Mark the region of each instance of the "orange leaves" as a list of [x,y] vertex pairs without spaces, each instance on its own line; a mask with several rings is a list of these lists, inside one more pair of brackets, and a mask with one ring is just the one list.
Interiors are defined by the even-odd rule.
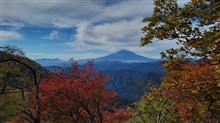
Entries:
[[24,118],[23,114],[18,114],[17,116],[13,117],[14,118],[7,121],[4,122],[6,123],[31,123],[26,119]]
[[190,120],[200,118],[197,116],[201,116],[204,115],[205,108],[203,102],[196,101],[192,102],[194,101],[186,103],[184,102],[178,103],[176,104],[176,108],[177,112],[180,117],[180,118],[182,121],[183,122],[185,121],[190,122]]
[[145,34],[141,39],[142,46],[152,43],[154,39],[160,39],[177,40],[178,48],[176,49],[168,49],[160,55],[166,60],[163,65],[166,71],[166,77],[163,79],[160,87],[169,98],[177,103],[177,111],[181,118],[190,120],[186,120],[183,122],[219,122],[220,120],[219,112],[220,106],[219,107],[220,98],[219,94],[220,90],[220,32],[219,34],[220,27],[218,22],[219,18],[219,0],[193,0],[181,7],[177,5],[177,1],[170,0],[168,3],[166,0],[156,0],[155,3],[154,12],[152,16],[143,20],[149,24],[142,29]]
[[108,116],[105,120],[104,122],[107,123],[112,123],[114,121],[116,123],[122,123],[122,122],[127,120],[128,118],[132,117],[132,114],[130,110],[128,109],[118,109],[117,111],[109,113],[106,113],[107,117]]
[[218,71],[220,67],[206,63],[201,63],[197,62],[195,63],[191,63],[183,64],[178,68],[180,69],[169,69],[167,72],[168,76],[164,78],[161,86],[164,90],[167,96],[177,102],[176,107],[177,111],[179,114],[181,118],[186,119],[192,118],[194,114],[195,115],[199,116],[200,115],[204,115],[205,111],[209,110],[207,105],[211,105],[218,100],[218,98],[215,94],[216,90],[220,89],[217,86],[219,82],[220,78]]
[[[216,74],[215,69],[216,68],[208,64],[190,63],[192,64],[183,64],[181,68],[178,68],[181,70],[174,70],[168,71],[169,77],[164,78],[164,84],[168,83],[169,85],[169,91],[173,91],[175,90],[187,97],[187,96],[190,97],[196,95],[196,92],[200,91],[200,90],[212,87],[216,85],[218,83],[216,83],[219,78]],[[180,97],[181,99],[184,97]]]

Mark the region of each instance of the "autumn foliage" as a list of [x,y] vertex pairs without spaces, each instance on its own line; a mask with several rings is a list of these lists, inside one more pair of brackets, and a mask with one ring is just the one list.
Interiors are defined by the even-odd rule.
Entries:
[[[117,100],[116,99],[116,93],[113,91],[105,88],[105,82],[109,79],[100,72],[96,72],[93,67],[92,63],[89,63],[82,67],[75,63],[71,69],[71,73],[67,75],[63,74],[53,73],[47,78],[41,81],[40,88],[40,94],[41,106],[42,118],[45,120],[51,119],[54,122],[70,121],[78,123],[81,122],[85,123],[87,122],[102,123],[119,122],[128,118],[132,114],[126,109],[116,107]],[[28,104],[31,105],[31,102]]]
[[179,67],[174,68],[171,70],[167,71],[167,77],[164,78],[161,87],[169,98],[176,101],[176,109],[182,120],[189,120],[192,122],[193,120],[198,121],[205,121],[205,119],[210,119],[210,117],[214,118],[216,117],[217,119],[217,114],[215,114],[215,113],[217,109],[216,107],[220,105],[218,93],[220,89],[219,85],[220,75],[218,71],[220,66],[216,65],[214,66],[209,64],[196,62],[196,63],[181,64]]
[[165,96],[174,102],[175,102],[175,111],[172,113],[178,115],[178,121],[189,123],[201,123],[199,122],[215,123],[220,122],[220,46],[220,26],[219,22],[220,18],[220,0],[192,0],[182,6],[175,0],[155,0],[154,5],[155,5],[153,15],[142,20],[148,24],[141,29],[145,34],[141,39],[141,45],[144,46],[155,42],[155,39],[163,41],[174,40],[179,47],[168,49],[160,54],[164,60],[163,64],[166,72],[166,76],[162,80],[160,88]]

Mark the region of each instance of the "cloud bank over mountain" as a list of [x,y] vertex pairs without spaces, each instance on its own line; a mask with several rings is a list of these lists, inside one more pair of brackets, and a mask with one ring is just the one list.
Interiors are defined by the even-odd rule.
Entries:
[[[122,49],[127,49],[141,53],[143,55],[150,57],[158,57],[159,52],[167,48],[163,42],[158,45],[154,45],[141,48],[139,46],[140,37],[142,36],[141,29],[145,24],[142,22],[143,18],[151,15],[153,10],[153,0],[76,0],[33,0],[29,1],[19,0],[6,0],[2,2],[2,7],[1,32],[8,33],[0,39],[12,41],[8,44],[12,44],[21,46],[21,48],[28,51],[33,48],[37,50],[27,55],[35,58],[40,56],[35,54],[42,54],[54,56],[51,52],[56,52],[60,54],[66,54],[61,57],[66,58],[71,54],[78,54],[70,57],[87,57],[92,51],[92,56],[98,56],[113,52]],[[20,44],[12,42],[15,40],[21,40],[24,42]],[[172,40],[168,46],[174,46],[175,44]],[[34,44],[38,43],[38,50],[36,46],[32,46],[29,44]],[[182,4],[188,0],[180,2]],[[53,49],[48,47],[55,47]],[[50,52],[47,52],[49,48]],[[101,53],[100,51],[106,51]],[[55,40],[54,42],[50,40]]]

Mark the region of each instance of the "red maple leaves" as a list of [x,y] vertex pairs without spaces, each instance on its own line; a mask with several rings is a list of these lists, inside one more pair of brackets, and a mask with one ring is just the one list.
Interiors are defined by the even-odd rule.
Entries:
[[84,66],[80,68],[78,64],[73,64],[71,69],[71,73],[67,75],[63,74],[54,73],[47,78],[41,81],[40,88],[41,109],[43,118],[46,120],[51,119],[58,122],[61,121],[87,122],[97,122],[101,123],[106,122],[106,123],[114,121],[120,121],[128,118],[132,114],[128,110],[121,108],[120,109],[116,108],[116,102],[117,104],[116,95],[114,91],[110,90],[105,87],[105,82],[109,79],[100,72],[94,71],[92,63],[89,63]]

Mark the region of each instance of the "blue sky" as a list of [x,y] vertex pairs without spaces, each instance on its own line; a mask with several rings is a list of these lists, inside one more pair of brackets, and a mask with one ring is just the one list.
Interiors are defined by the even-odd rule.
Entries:
[[[0,41],[0,45],[14,45],[20,48],[25,52],[27,56],[33,59],[40,58],[58,58],[66,60],[70,58],[79,59],[99,57],[123,49],[127,49],[147,57],[155,58],[159,58],[159,53],[165,49],[176,46],[175,41],[159,42],[143,47],[139,47],[140,42],[139,41],[142,34],[140,28],[147,24],[142,23],[143,18],[151,15],[153,10],[153,0],[1,0],[1,20]],[[184,0],[180,0],[181,4],[187,2]]]

